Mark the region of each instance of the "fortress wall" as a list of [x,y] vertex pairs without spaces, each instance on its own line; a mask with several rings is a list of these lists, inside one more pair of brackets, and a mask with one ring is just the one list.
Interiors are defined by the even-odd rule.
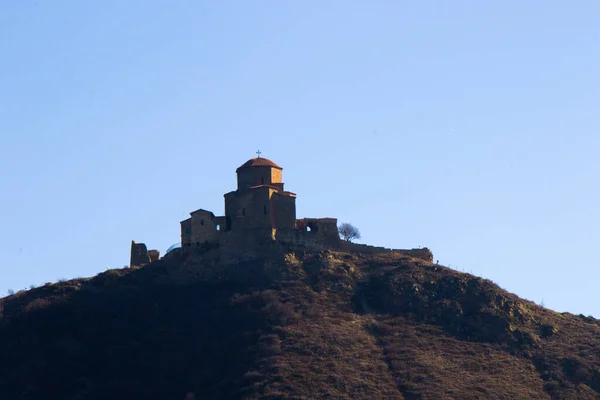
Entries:
[[333,247],[338,246],[340,240],[337,225],[337,219],[331,218],[304,218],[296,220],[297,231],[307,234],[306,237],[323,244]]
[[303,231],[295,229],[278,229],[276,232],[276,237],[277,241],[297,246],[304,246],[310,243],[317,242],[316,233]]
[[341,241],[337,225],[337,219],[331,218],[320,218],[316,220],[317,231],[317,235],[320,241],[324,244],[331,247],[338,247]]
[[316,250],[320,250],[333,249],[337,248],[339,243],[335,242],[335,239],[325,237],[317,231],[308,231],[297,229],[278,229],[276,232],[276,238],[277,242],[294,247],[304,247]]
[[421,259],[429,262],[433,262],[433,253],[427,248],[423,248],[421,249],[399,250],[402,253],[412,257]]
[[419,249],[392,249],[383,247],[379,247],[362,244],[353,243],[345,241],[340,241],[340,248],[342,251],[357,252],[371,254],[376,254],[397,252],[415,258],[421,259],[425,261],[432,262],[433,260],[433,255],[431,251],[427,248]]
[[382,253],[391,253],[392,249],[387,248],[383,247],[379,247],[363,244],[359,244],[341,240],[340,245],[340,249],[343,251],[356,252],[373,254]]

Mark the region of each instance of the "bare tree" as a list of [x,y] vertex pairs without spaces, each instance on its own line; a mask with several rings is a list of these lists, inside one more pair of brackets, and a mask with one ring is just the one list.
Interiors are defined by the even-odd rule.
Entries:
[[350,242],[355,239],[359,239],[361,238],[360,231],[356,227],[349,223],[342,223],[338,228],[340,234],[343,240]]

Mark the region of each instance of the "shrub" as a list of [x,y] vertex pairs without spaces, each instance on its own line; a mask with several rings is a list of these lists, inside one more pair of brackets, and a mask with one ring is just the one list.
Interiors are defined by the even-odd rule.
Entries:
[[47,307],[50,303],[49,299],[43,298],[38,298],[33,300],[26,305],[23,310],[25,312],[29,312],[42,309]]

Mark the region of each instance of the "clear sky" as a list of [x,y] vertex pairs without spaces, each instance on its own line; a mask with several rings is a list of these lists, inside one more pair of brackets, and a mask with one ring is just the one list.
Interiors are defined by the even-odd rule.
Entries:
[[235,169],[259,150],[283,167],[286,188],[297,193],[298,217],[333,217],[360,227],[364,243],[399,248],[428,246],[441,264],[488,278],[513,293],[556,310],[600,317],[600,263],[597,252],[600,241],[600,1],[351,1],[195,1],[105,0],[92,2],[24,0],[0,3],[0,293],[65,278],[83,277],[128,264],[132,238],[162,252],[179,240],[179,222],[198,207],[223,214],[223,194],[235,188]]

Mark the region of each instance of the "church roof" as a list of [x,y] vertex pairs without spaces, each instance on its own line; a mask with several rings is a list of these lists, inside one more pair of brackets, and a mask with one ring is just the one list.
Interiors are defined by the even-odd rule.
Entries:
[[249,160],[239,167],[236,171],[243,168],[252,167],[271,167],[279,169],[283,169],[282,168],[272,161],[266,158],[260,157],[256,157],[258,158],[253,158]]
[[213,217],[214,215],[214,213],[210,211],[203,209],[199,209],[190,213],[190,215],[193,215],[198,213],[202,213],[211,214]]

